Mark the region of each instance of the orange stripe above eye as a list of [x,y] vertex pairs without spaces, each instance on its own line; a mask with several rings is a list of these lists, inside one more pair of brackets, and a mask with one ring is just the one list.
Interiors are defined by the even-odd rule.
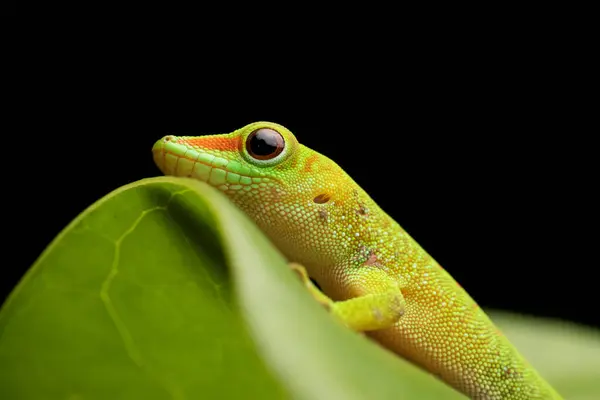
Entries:
[[231,151],[238,151],[240,144],[240,137],[238,136],[231,137],[207,136],[203,137],[197,137],[182,139],[181,142],[195,148],[199,148],[208,150]]

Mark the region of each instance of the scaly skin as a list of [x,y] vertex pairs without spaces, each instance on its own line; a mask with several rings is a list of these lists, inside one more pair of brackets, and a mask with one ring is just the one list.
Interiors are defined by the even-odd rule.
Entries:
[[[155,143],[153,150],[155,162],[164,174],[196,178],[220,189],[260,227],[289,260],[304,265],[309,276],[317,281],[326,296],[315,294],[322,303],[329,303],[332,312],[352,329],[365,332],[384,346],[436,375],[453,387],[474,399],[557,399],[561,398],[517,351],[459,284],[390,217],[332,160],[300,144],[289,130],[277,124],[258,121],[229,134],[194,137],[167,136]],[[265,145],[269,140],[284,150],[276,156],[263,154],[279,147]],[[261,128],[270,128],[261,136],[250,135]],[[246,145],[247,141],[264,145],[262,149]],[[277,131],[283,140],[276,142]]]

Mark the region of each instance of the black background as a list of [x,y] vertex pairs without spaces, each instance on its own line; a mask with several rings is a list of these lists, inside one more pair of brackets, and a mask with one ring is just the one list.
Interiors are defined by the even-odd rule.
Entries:
[[242,58],[232,54],[207,59],[195,54],[151,54],[140,60],[124,51],[100,55],[77,48],[69,62],[52,52],[42,54],[43,68],[32,68],[31,84],[18,108],[17,131],[6,137],[15,146],[6,162],[6,174],[18,178],[7,197],[6,221],[18,221],[10,229],[9,247],[2,269],[2,295],[6,295],[59,231],[90,204],[121,185],[160,173],[153,163],[150,150],[154,141],[166,134],[187,135],[229,132],[257,119],[283,123],[296,134],[299,141],[335,160],[394,218],[460,282],[482,306],[551,317],[599,326],[596,227],[592,220],[598,210],[592,199],[598,179],[593,167],[597,160],[592,131],[581,122],[591,110],[582,99],[576,75],[548,62],[548,56],[514,49],[501,57],[476,45],[461,53],[451,46],[421,57],[379,60],[365,54],[328,67],[315,55],[285,62],[269,57]]

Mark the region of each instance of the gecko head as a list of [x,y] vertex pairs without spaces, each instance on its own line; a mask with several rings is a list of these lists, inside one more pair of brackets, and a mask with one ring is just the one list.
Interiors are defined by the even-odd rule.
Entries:
[[200,136],[166,136],[156,142],[153,148],[154,161],[165,175],[194,178],[207,183],[223,192],[266,230],[276,235],[276,231],[289,231],[289,227],[295,225],[288,218],[302,218],[301,213],[312,213],[310,217],[323,218],[326,212],[323,208],[329,206],[337,200],[350,197],[347,192],[352,190],[351,180],[340,167],[328,158],[300,144],[292,133],[286,127],[270,122],[254,122],[228,134]]
[[155,163],[165,175],[194,178],[207,183],[226,192],[249,192],[266,186],[259,183],[263,183],[270,187],[274,187],[277,181],[285,180],[286,171],[292,173],[287,167],[300,145],[292,133],[281,125],[268,122],[255,122],[231,133],[200,136],[178,136],[168,135],[157,141],[152,149]]

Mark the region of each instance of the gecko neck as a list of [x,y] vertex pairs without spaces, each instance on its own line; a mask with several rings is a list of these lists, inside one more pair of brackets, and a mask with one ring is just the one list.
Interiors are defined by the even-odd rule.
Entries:
[[332,191],[330,199],[322,203],[315,202],[311,196],[300,197],[302,193],[295,194],[294,198],[304,198],[301,202],[284,201],[280,203],[271,203],[266,210],[264,204],[242,201],[238,204],[259,226],[290,262],[297,262],[305,266],[310,276],[316,280],[327,294],[335,298],[338,290],[335,275],[354,267],[369,266],[390,271],[402,263],[426,257],[425,253],[412,238],[359,187],[355,185],[345,185],[347,190]]

